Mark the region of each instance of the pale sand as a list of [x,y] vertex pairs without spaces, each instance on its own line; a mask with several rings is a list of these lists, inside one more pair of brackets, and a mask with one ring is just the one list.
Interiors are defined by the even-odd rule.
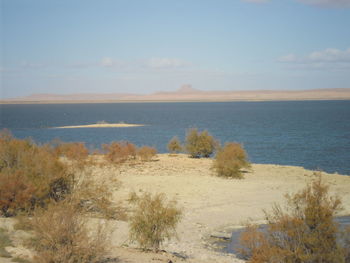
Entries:
[[[217,178],[211,169],[212,159],[195,159],[189,158],[185,155],[171,156],[167,154],[160,154],[156,161],[134,166],[125,165],[120,169],[114,171],[123,185],[114,195],[117,200],[126,200],[130,192],[142,193],[148,191],[153,193],[164,192],[170,199],[175,198],[178,202],[179,207],[183,208],[183,218],[178,227],[179,240],[174,239],[164,244],[163,248],[167,251],[180,253],[189,256],[195,262],[242,262],[238,259],[233,260],[233,256],[220,254],[208,248],[208,239],[211,235],[224,236],[232,229],[240,226],[250,219],[256,222],[263,222],[264,216],[263,209],[270,209],[274,203],[283,203],[285,193],[294,193],[305,187],[306,182],[310,182],[314,177],[313,172],[300,167],[259,164],[253,164],[251,171],[245,174],[245,179],[241,180]],[[337,194],[342,198],[344,209],[342,214],[350,214],[350,176],[324,173],[323,180],[331,185],[331,194]],[[128,241],[128,225],[124,222],[116,222],[117,231],[113,237],[113,244],[121,246],[126,244],[132,246]],[[128,258],[129,252],[124,255],[128,262],[139,262]]]
[[118,123],[112,124],[114,123],[101,123],[103,124],[98,124],[80,125],[68,126],[54,127],[58,129],[73,128],[115,128],[132,127],[137,127],[146,126],[142,124],[134,124]]
[[[177,228],[179,239],[173,239],[168,242],[164,243],[163,249],[171,253],[175,252],[190,257],[184,262],[197,263],[209,263],[218,262],[222,263],[243,262],[232,255],[224,255],[209,247],[211,235],[218,236],[227,236],[232,229],[242,226],[248,219],[261,224],[264,218],[263,209],[270,209],[274,203],[283,204],[285,193],[294,193],[303,188],[315,178],[312,171],[299,167],[262,164],[253,164],[251,171],[247,172],[244,180],[218,178],[211,169],[212,159],[195,159],[189,158],[185,155],[170,156],[166,154],[159,154],[155,161],[133,165],[126,164],[120,167],[114,167],[106,166],[93,168],[93,174],[99,182],[108,182],[111,176],[118,179],[121,183],[119,187],[115,184],[109,183],[114,193],[113,199],[123,201],[126,207],[130,207],[127,202],[130,192],[134,191],[140,194],[147,191],[154,193],[162,192],[166,194],[169,199],[175,198],[183,211],[183,217]],[[115,230],[112,235],[112,256],[117,256],[123,262],[135,263],[168,262],[183,262],[183,260],[166,253],[158,254],[142,252],[133,248],[138,246],[128,241],[128,222],[112,220],[111,225]],[[350,176],[323,173],[323,180],[330,185],[331,194],[337,194],[342,200],[344,209],[341,214],[350,214]]]

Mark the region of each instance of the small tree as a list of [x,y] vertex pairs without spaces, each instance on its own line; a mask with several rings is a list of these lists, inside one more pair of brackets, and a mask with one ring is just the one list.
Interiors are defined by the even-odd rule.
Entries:
[[340,232],[337,225],[334,221],[335,214],[339,211],[341,203],[338,198],[329,197],[328,192],[328,186],[323,183],[320,178],[300,192],[292,196],[287,195],[288,207],[287,212],[277,205],[273,208],[272,213],[266,213],[266,218],[268,222],[268,228],[266,233],[258,232],[251,228],[242,234],[241,239],[241,244],[247,249],[243,249],[244,254],[249,258],[249,262],[255,263],[272,262],[285,262],[289,263],[299,262],[316,263],[320,262],[335,263],[342,263],[346,262],[346,242],[340,242],[336,239]]
[[187,133],[186,140],[186,149],[192,158],[208,157],[213,153],[215,149],[218,144],[217,142],[206,130],[200,133],[196,128],[192,128],[194,129],[190,129]]
[[174,136],[169,142],[167,146],[168,149],[170,153],[175,154],[181,152],[182,150],[181,142],[179,140],[177,136]]
[[230,142],[225,144],[225,145],[217,154],[213,163],[213,167],[216,172],[218,176],[236,178],[243,178],[243,173],[242,175],[241,169],[250,167],[250,164],[247,160],[247,155],[244,149],[239,143]]
[[153,196],[149,193],[145,193],[139,197],[135,193],[131,195],[130,202],[136,205],[133,215],[130,218],[130,239],[138,242],[141,247],[145,249],[152,249],[156,252],[158,251],[160,246],[165,239],[169,239],[176,234],[176,226],[181,217],[181,211],[176,206],[176,201],[166,202],[165,194],[156,194]]

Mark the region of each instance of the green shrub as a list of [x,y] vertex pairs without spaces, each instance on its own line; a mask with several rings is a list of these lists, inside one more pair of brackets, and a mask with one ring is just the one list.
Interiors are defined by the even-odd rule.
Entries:
[[218,176],[234,178],[243,178],[243,175],[241,171],[242,168],[248,168],[250,165],[247,159],[247,155],[245,151],[241,145],[237,143],[230,142],[225,144],[225,146],[217,152],[213,165],[213,167],[216,172]]
[[141,146],[137,151],[137,155],[141,160],[142,161],[151,161],[154,156],[156,156],[157,152],[157,150],[155,148],[147,146]]
[[127,142],[113,142],[109,144],[110,145],[106,144],[102,145],[102,147],[106,153],[105,157],[107,161],[117,164],[123,163],[130,159],[135,159],[137,151],[136,147],[134,144]]
[[56,204],[52,203],[44,210],[36,210],[33,217],[30,221],[32,231],[34,236],[30,240],[29,246],[35,250],[36,254],[34,258],[34,262],[39,263],[62,263],[66,262],[79,263],[84,263],[88,262],[93,263],[101,262],[106,256],[106,252],[108,248],[108,237],[106,229],[101,227],[93,229],[87,227],[87,220],[74,205],[65,201],[63,201]]
[[177,136],[176,136],[172,138],[169,142],[167,146],[168,149],[170,153],[175,154],[181,152],[182,150],[181,142],[179,140]]
[[176,206],[176,201],[166,202],[165,195],[163,194],[156,194],[153,196],[149,193],[144,193],[143,195],[139,196],[133,193],[129,201],[137,206],[136,207],[130,219],[130,240],[137,241],[140,246],[145,249],[153,249],[154,251],[158,251],[160,246],[165,239],[169,239],[176,234],[176,226],[181,217],[181,211]]
[[291,196],[287,195],[288,208],[285,212],[281,207],[275,205],[271,213],[266,213],[266,218],[268,222],[268,228],[266,233],[260,232],[253,228],[250,228],[241,235],[241,244],[246,248],[242,250],[251,263],[276,262],[284,262],[289,263],[299,262],[316,263],[320,262],[335,263],[343,263],[347,262],[346,242],[341,242],[336,239],[340,232],[337,224],[333,219],[341,207],[340,199],[328,196],[328,186],[323,183],[320,178],[300,192]]
[[195,128],[188,130],[186,137],[186,143],[185,148],[192,158],[209,157],[214,151],[218,144],[218,143],[206,130],[200,133],[196,128]]

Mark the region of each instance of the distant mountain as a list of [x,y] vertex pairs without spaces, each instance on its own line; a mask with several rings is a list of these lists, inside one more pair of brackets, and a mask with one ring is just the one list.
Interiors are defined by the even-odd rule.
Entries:
[[138,102],[147,101],[257,101],[280,100],[350,100],[350,88],[340,89],[325,89],[303,90],[265,90],[243,91],[206,91],[195,89],[190,85],[186,84],[179,88],[178,90],[170,92],[158,92],[144,95],[128,93],[110,93],[106,94],[100,93],[63,94],[34,94],[29,96],[10,99],[0,101],[2,103],[81,103],[85,102],[88,103],[115,102],[134,101]]
[[194,93],[203,92],[197,89],[192,88],[192,85],[186,84],[184,85],[183,85],[175,92],[180,93]]

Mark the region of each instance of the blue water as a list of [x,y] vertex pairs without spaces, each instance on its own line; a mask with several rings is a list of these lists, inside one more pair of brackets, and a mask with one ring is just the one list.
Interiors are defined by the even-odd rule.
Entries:
[[[54,104],[20,105],[0,105],[0,128],[9,128],[17,138],[30,137],[39,143],[45,143],[57,138],[66,141],[83,141],[91,148],[98,148],[102,144],[117,140],[128,140],[139,146],[144,145],[155,146],[159,152],[166,152],[166,144],[175,135],[184,140],[187,128],[196,127],[207,130],[222,142],[229,141],[235,141],[243,143],[251,161],[257,163],[270,163],[286,165],[296,165],[311,169],[321,169],[328,172],[335,172],[350,175],[350,101],[290,101],[288,102],[253,102],[183,103],[130,103],[108,104]],[[72,125],[92,124],[102,120],[112,123],[120,122],[146,124],[144,127],[116,128],[53,129],[52,127]]]

